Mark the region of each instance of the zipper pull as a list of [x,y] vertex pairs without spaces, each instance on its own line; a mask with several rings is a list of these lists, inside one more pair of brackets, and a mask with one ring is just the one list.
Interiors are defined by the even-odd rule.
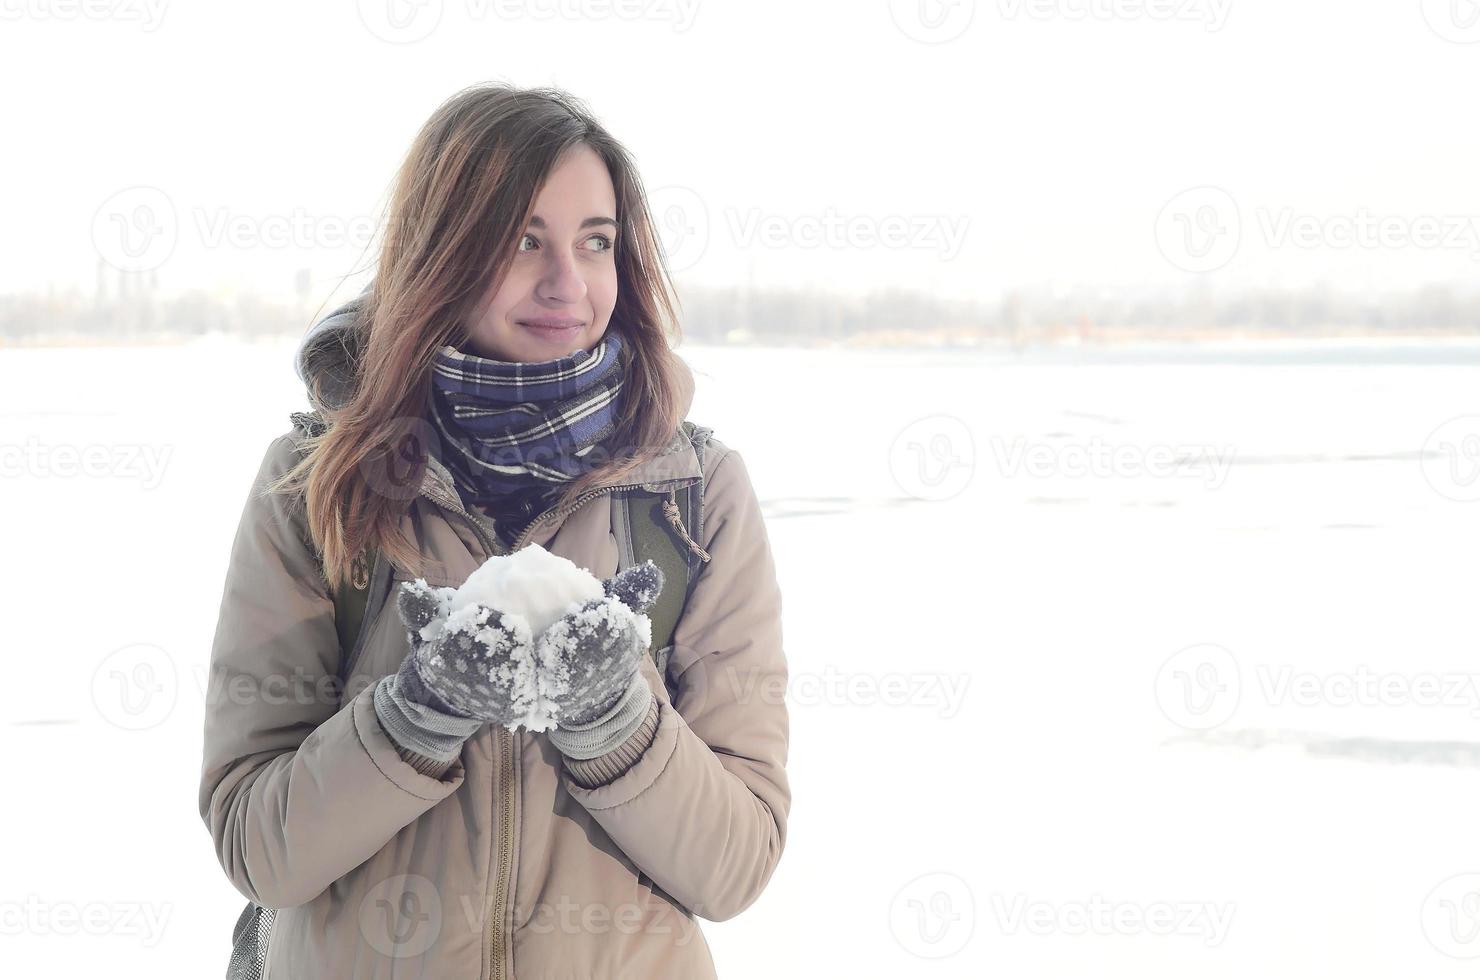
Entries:
[[363,549],[352,558],[350,569],[350,586],[357,591],[368,587],[370,573],[368,547]]
[[691,539],[683,524],[679,508],[676,502],[676,487],[669,490],[669,498],[662,503],[665,516],[689,547],[706,563],[711,560],[711,556],[695,542]]

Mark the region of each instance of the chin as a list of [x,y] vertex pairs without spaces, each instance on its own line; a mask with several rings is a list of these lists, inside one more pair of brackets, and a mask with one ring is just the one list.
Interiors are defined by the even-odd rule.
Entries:
[[570,356],[580,350],[589,350],[597,345],[605,334],[605,330],[593,333],[587,333],[584,337],[568,339],[558,344],[541,342],[531,337],[524,328],[512,323],[507,331],[503,331],[490,342],[485,338],[471,337],[469,345],[473,353],[493,359],[519,363],[541,362]]

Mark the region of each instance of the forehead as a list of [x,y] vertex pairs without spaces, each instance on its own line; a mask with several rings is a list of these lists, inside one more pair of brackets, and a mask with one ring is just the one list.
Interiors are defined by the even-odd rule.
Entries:
[[605,162],[589,147],[582,145],[571,150],[559,160],[536,197],[534,212],[547,226],[576,225],[590,217],[615,217],[615,189]]

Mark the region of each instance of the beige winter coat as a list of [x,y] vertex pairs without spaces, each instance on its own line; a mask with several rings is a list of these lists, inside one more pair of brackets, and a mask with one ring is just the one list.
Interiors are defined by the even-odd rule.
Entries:
[[[765,888],[783,852],[790,801],[780,590],[757,496],[740,453],[711,438],[704,460],[706,484],[700,545],[710,554],[675,630],[668,670],[673,698],[650,659],[643,668],[658,701],[656,735],[628,770],[595,789],[578,786],[547,736],[485,724],[440,779],[409,762],[382,730],[371,701],[375,681],[397,669],[410,647],[391,601],[373,619],[339,707],[332,682],[339,657],[332,598],[311,550],[301,506],[259,490],[293,463],[300,437],[295,429],[269,444],[234,540],[212,653],[199,802],[221,865],[241,895],[279,911],[268,950],[268,980],[393,977],[438,980],[715,977],[715,968],[696,919],[727,920],[750,906]],[[457,586],[498,547],[483,517],[465,514],[444,469],[433,467],[404,521],[422,548],[429,584]],[[567,514],[547,512],[517,544],[538,543],[604,579],[619,570],[610,493],[599,490]],[[681,436],[631,480],[658,490],[694,481],[701,475],[694,448]],[[633,755],[617,750],[604,762],[617,769]]]

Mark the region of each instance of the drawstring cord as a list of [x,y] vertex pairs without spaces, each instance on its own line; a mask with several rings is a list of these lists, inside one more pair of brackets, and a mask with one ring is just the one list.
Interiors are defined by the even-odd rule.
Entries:
[[670,488],[668,499],[662,502],[664,513],[670,523],[692,550],[706,563],[710,561],[711,557],[705,550],[692,540],[683,524],[679,508],[676,501],[676,488]]

